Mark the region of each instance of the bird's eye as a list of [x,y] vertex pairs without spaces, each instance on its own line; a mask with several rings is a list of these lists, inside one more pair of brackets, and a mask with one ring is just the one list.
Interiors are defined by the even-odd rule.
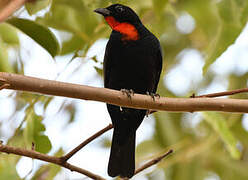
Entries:
[[122,13],[120,12],[124,12],[124,8],[120,6],[116,6],[116,8],[115,8],[117,12]]

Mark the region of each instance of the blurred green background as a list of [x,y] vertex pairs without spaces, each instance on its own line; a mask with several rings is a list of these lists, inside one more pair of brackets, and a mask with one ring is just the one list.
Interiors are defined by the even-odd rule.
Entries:
[[[65,68],[76,60],[92,62],[90,65],[101,79],[102,73],[102,59],[95,55],[89,56],[89,49],[100,39],[108,38],[111,31],[102,18],[92,11],[99,7],[104,7],[117,2],[130,6],[138,13],[146,27],[154,33],[160,40],[164,54],[164,65],[158,92],[161,96],[172,97],[188,97],[193,94],[200,94],[247,87],[248,67],[247,63],[242,66],[241,71],[239,67],[240,58],[233,60],[236,64],[226,64],[232,57],[225,55],[231,48],[245,27],[248,19],[248,1],[244,0],[139,0],[135,1],[69,0],[38,0],[27,4],[4,23],[0,23],[0,71],[25,74],[25,67],[29,61],[28,56],[24,56],[22,38],[23,34],[44,49],[46,54],[57,63],[66,59],[67,64]],[[133,179],[139,179],[194,180],[248,180],[248,117],[244,114],[210,112],[194,113],[180,113],[158,112],[151,115],[149,122],[153,130],[148,132],[150,137],[137,144],[136,155],[137,165],[158,155],[172,148],[175,152],[156,166]],[[46,132],[48,127],[43,121],[45,117],[50,115],[46,108],[54,101],[54,97],[18,92],[5,93],[1,91],[0,101],[4,98],[10,98],[14,107],[10,116],[0,116],[0,126],[2,130],[8,121],[11,125],[7,131],[0,130],[0,139],[4,139],[7,144],[20,147],[31,148],[31,143],[35,142],[36,150],[40,152],[61,155],[65,153],[62,146],[54,149],[54,143]],[[20,174],[16,167],[20,159],[17,155],[0,154],[0,179],[70,179],[70,172],[61,175],[61,167],[44,163],[33,169],[24,176]],[[75,117],[80,109],[76,108],[77,102],[64,99],[58,108],[58,113],[65,112],[70,115],[64,126],[69,126],[75,123]],[[99,148],[108,150],[111,140],[111,136],[105,136],[97,142]],[[182,79],[173,78],[172,74],[179,71],[186,76]],[[248,99],[247,94],[233,95],[229,98],[237,98]],[[210,69],[220,56],[223,57],[214,70]],[[220,75],[217,71],[227,67],[230,69]],[[82,132],[97,122],[93,122],[86,127],[82,127]],[[39,58],[35,67],[39,67],[39,61],[43,61],[44,56]],[[39,106],[43,113],[38,113],[34,108]],[[242,46],[242,52],[248,50],[248,46]],[[248,55],[244,55],[242,63],[247,61]],[[0,5],[1,10],[7,3],[3,1]],[[200,71],[201,75],[195,75],[193,71]],[[190,69],[184,71],[180,70],[185,67]],[[5,112],[3,105],[0,114]],[[106,160],[110,153],[106,151]],[[79,69],[85,64],[78,64]],[[107,161],[98,163],[106,165]],[[100,42],[95,48],[102,46]],[[194,57],[201,60],[194,61]],[[95,161],[94,157],[90,157]]]

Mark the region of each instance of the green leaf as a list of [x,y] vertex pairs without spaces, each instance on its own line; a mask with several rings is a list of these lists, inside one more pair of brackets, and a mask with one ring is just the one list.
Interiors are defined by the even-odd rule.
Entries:
[[4,42],[10,45],[19,45],[19,40],[16,29],[11,26],[10,25],[6,23],[2,23],[1,25],[0,23],[0,36]]
[[94,9],[89,7],[93,5],[91,4],[87,7],[87,2],[76,0],[53,0],[51,6],[50,11],[46,13],[44,17],[37,17],[36,21],[47,26],[49,26],[58,30],[65,31],[73,35],[68,38],[61,37],[63,45],[61,53],[62,55],[77,51],[81,49],[86,46],[88,47],[98,39],[104,34],[106,34],[105,27],[107,26],[99,26],[100,23],[98,22],[99,16],[93,12]]
[[72,36],[72,38],[68,40],[63,42],[62,45],[61,53],[59,54],[63,55],[71,53],[82,48],[84,44],[84,42],[80,37],[76,36]]
[[40,134],[35,134],[34,140],[35,144],[35,150],[42,153],[48,153],[51,149],[52,148],[51,143],[48,137],[48,136]]
[[248,2],[246,1],[245,0],[246,5],[244,6],[242,7],[244,7],[242,12],[241,15],[240,19],[241,23],[243,26],[247,23],[248,15]]
[[53,57],[59,53],[59,44],[55,36],[48,28],[33,21],[25,19],[19,18],[13,18],[6,21],[10,24],[14,26],[20,30],[31,38],[48,51],[52,57]]
[[152,140],[146,140],[148,141],[144,141],[137,146],[136,151],[137,157],[140,158],[138,157],[143,157],[155,152],[158,152],[162,150],[161,146],[159,146],[159,145],[156,141]]
[[2,39],[1,38],[0,36],[0,71],[5,72],[13,72],[12,66],[10,64],[8,60],[8,53],[7,48]]
[[230,21],[231,23],[234,19],[234,15],[233,12],[234,12],[233,8],[234,8],[232,5],[231,0],[222,0],[224,1],[219,1],[221,2],[217,3],[217,7],[219,12],[219,14],[222,19],[223,20],[229,23]]
[[0,179],[5,180],[16,180],[20,179],[20,178],[17,173],[16,168],[16,161],[15,163],[12,159],[11,161],[12,158],[4,157],[1,155],[2,157],[0,159]]
[[214,112],[206,112],[202,113],[205,119],[220,136],[226,145],[229,152],[232,158],[236,159],[240,159],[241,155],[241,154],[237,147],[237,141],[228,127],[227,123],[224,118],[220,113]]
[[25,7],[29,14],[30,15],[32,15],[45,8],[50,4],[51,0],[34,0],[36,1],[32,1],[25,3]]
[[168,1],[169,0],[153,0],[153,5],[155,9],[156,12],[161,12],[164,8]]
[[103,76],[103,69],[101,68],[99,68],[95,66],[94,67],[97,73],[101,76]]
[[181,123],[180,119],[182,114],[180,113],[174,114],[176,113],[161,112],[157,112],[159,113],[155,113],[154,116],[156,120],[156,126],[155,124],[156,131],[154,136],[155,142],[156,140],[158,144],[162,146],[168,146],[173,144],[179,140],[181,136],[181,134],[179,130],[179,124]]
[[35,113],[32,106],[27,108],[26,113],[25,119],[27,124],[24,130],[24,138],[27,145],[27,146],[31,147],[32,143],[36,144],[35,145],[35,150],[42,153],[48,153],[51,149],[51,143],[49,139],[45,134],[44,136],[45,127],[42,123],[42,117],[35,114]]
[[239,35],[241,33],[242,29],[240,26],[232,24],[223,24],[219,31],[217,34],[216,38],[212,44],[212,46],[210,50],[209,55],[207,59],[203,68],[203,74],[205,74],[210,66],[231,44],[233,44],[236,39]]
[[[61,168],[62,167],[54,164],[47,164],[42,166],[41,166],[36,172],[34,176],[33,175],[32,180],[43,179],[49,180],[53,180],[56,175],[60,172]],[[59,157],[63,155],[64,153],[62,149],[60,148],[55,154],[55,156]]]

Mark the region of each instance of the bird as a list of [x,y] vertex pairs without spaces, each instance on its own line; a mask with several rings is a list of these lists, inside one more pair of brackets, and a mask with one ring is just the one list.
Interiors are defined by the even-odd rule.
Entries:
[[[144,26],[136,13],[130,7],[120,4],[113,4],[105,8],[99,8],[93,11],[101,15],[102,15],[112,30],[111,34],[106,46],[103,64],[104,87],[125,92],[130,98],[133,92],[143,94],[148,94],[155,96],[162,68],[162,52],[159,39]],[[125,178],[131,178],[135,172],[135,147],[136,131],[145,117],[147,110],[145,109],[123,108],[115,105],[107,104],[107,109],[113,124],[113,134],[110,154],[108,166],[108,175],[112,177],[119,176]]]

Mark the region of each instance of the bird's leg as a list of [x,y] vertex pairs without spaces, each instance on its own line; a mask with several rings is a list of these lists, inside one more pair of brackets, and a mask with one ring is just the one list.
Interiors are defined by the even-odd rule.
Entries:
[[131,95],[134,95],[134,91],[132,89],[128,90],[130,89],[121,89],[120,91],[124,94],[128,95],[126,96],[131,99]]
[[147,110],[146,113],[146,115],[144,116],[148,117],[148,116],[151,112],[151,110]]
[[151,93],[147,91],[146,94],[152,97],[153,101],[155,101],[155,97],[161,98],[160,97],[160,95],[156,93]]

